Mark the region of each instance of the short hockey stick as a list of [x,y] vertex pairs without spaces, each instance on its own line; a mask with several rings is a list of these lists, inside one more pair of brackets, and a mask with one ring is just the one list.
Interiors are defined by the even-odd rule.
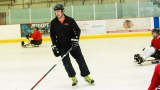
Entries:
[[62,60],[63,60],[63,58],[72,50],[72,46],[62,57],[50,70],[37,82],[30,90],[32,90],[42,81],[44,77],[46,77],[49,72]]

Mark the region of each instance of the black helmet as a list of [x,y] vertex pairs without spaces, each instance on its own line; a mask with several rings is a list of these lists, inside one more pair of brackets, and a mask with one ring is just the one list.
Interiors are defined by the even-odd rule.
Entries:
[[39,31],[39,28],[37,27],[33,27],[36,28],[37,31]]
[[64,10],[64,8],[62,4],[57,4],[54,8],[54,10]]
[[158,34],[159,34],[159,28],[154,28],[153,30],[152,28],[152,33],[155,32]]

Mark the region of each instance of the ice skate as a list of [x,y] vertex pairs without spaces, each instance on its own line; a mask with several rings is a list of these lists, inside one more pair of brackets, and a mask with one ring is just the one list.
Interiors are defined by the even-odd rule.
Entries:
[[134,59],[137,63],[139,60],[139,58],[138,60],[139,56],[140,55],[136,54],[134,55]]
[[72,84],[73,88],[77,88],[79,86],[77,85],[78,81],[76,77],[72,77],[71,79],[73,83]]
[[139,56],[139,60],[138,64],[140,64],[145,61],[140,57]]
[[139,54],[135,54],[134,57],[135,61],[139,64],[141,64],[141,63],[145,61],[143,60],[142,57],[141,58]]
[[24,48],[25,47],[31,44],[31,40],[27,41],[29,42],[24,43],[24,41],[21,42],[21,44]]
[[94,80],[89,77],[90,76],[85,76],[84,78],[86,82],[88,82],[90,84],[94,84]]

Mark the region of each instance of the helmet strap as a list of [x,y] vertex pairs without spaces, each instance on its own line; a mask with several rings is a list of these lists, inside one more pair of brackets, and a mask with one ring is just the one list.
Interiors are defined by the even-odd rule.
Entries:
[[64,14],[63,10],[61,10],[62,14],[60,18],[58,19],[61,19]]
[[156,37],[158,36],[153,36],[154,39],[158,38]]

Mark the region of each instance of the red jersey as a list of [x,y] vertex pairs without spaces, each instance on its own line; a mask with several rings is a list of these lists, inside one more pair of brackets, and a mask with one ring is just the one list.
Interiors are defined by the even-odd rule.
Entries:
[[32,39],[33,37],[33,40],[37,41],[38,40],[42,40],[42,33],[41,35],[40,31],[34,31],[34,32],[31,36]]
[[160,84],[160,64],[157,64],[156,68],[155,66],[155,70],[152,78],[151,83],[148,89],[149,90],[155,90]]
[[160,37],[157,38],[159,39],[152,39],[151,46],[153,46],[157,49],[160,49]]

